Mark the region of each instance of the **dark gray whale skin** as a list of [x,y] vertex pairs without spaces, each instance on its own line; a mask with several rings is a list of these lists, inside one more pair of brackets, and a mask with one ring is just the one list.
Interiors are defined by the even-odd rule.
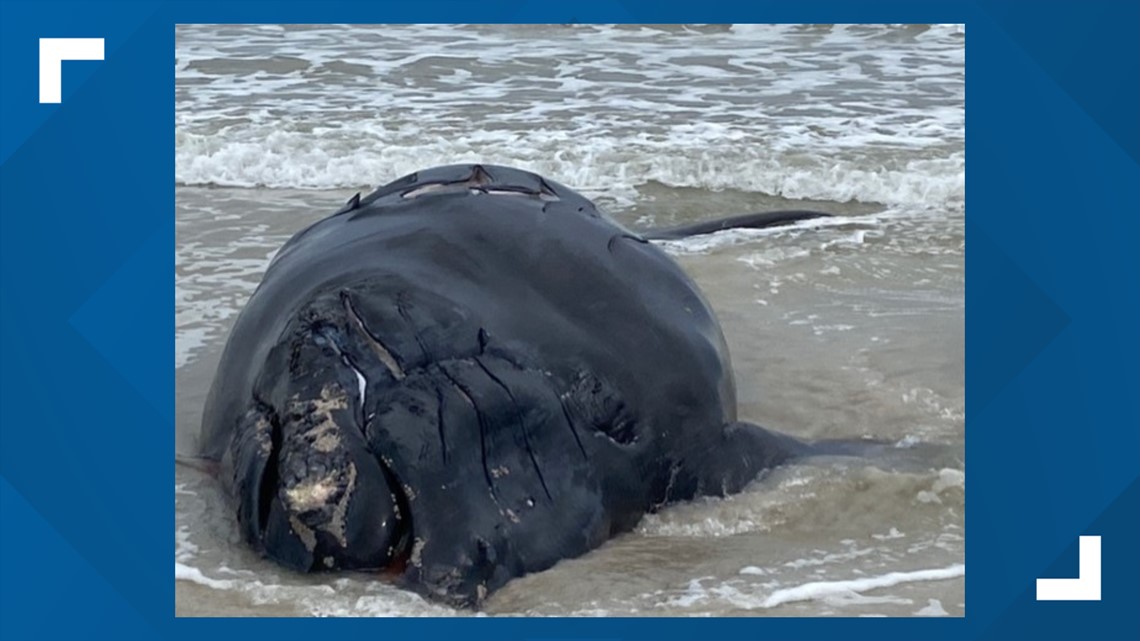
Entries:
[[279,252],[233,327],[206,404],[201,436],[202,456],[220,460],[221,475],[234,500],[242,537],[262,553],[295,570],[374,569],[398,574],[401,585],[454,605],[473,606],[511,579],[583,554],[636,524],[643,515],[673,501],[737,492],[763,470],[812,451],[813,446],[738,420],[730,357],[715,315],[693,282],[665,252],[613,221],[577,192],[532,173],[490,165],[454,165],[421,171],[386,185],[295,235]]

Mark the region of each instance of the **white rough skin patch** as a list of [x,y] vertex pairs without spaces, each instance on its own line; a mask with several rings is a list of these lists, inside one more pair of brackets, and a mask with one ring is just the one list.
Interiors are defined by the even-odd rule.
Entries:
[[350,462],[348,466],[348,475],[343,496],[334,508],[332,517],[323,529],[334,536],[342,548],[347,548],[346,529],[346,517],[348,505],[354,492],[357,476],[356,466]]
[[290,514],[289,519],[290,526],[292,530],[301,540],[309,552],[313,551],[316,544],[315,533],[300,521],[295,514]]
[[332,416],[333,411],[346,409],[348,405],[345,393],[337,387],[332,385],[328,385],[323,388],[319,399],[304,402],[294,399],[292,410],[298,413],[307,413],[311,415],[315,424],[306,435],[311,441],[315,450],[325,453],[329,453],[340,447],[341,441],[339,429]]
[[271,435],[272,427],[269,421],[263,415],[255,422],[255,436],[258,443],[259,454],[268,458],[272,450],[272,440]]
[[322,425],[315,431],[316,435],[313,441],[313,448],[321,452],[328,453],[337,449],[340,445],[341,441],[335,425],[327,426]]
[[422,567],[422,552],[426,542],[423,538],[415,538],[413,546],[410,556],[410,561],[413,566],[418,567]]
[[344,409],[348,407],[346,396],[343,390],[334,384],[330,384],[322,388],[321,397],[312,401],[315,412],[321,412],[328,413],[333,410]]
[[337,490],[336,475],[335,473],[317,480],[303,483],[284,490],[284,498],[292,513],[301,513],[318,509],[326,504]]
[[[346,523],[348,505],[353,495],[357,478],[357,469],[351,461],[342,469],[334,469],[322,476],[308,476],[289,486],[283,486],[280,491],[281,498],[289,513],[290,526],[310,551],[315,550],[316,540],[314,528],[330,533],[342,548],[347,548]],[[327,385],[322,389],[320,398],[304,401],[293,397],[291,411],[305,416],[313,425],[297,436],[301,439],[298,446],[308,443],[312,449],[306,456],[322,459],[341,450],[343,446],[339,427],[333,419],[332,412],[349,407],[345,393],[335,385]],[[327,564],[332,557],[322,561]]]

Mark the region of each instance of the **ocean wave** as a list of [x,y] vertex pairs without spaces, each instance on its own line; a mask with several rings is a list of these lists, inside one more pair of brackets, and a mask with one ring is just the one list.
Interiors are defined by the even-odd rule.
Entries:
[[748,145],[738,146],[695,137],[656,141],[632,138],[574,141],[562,132],[530,132],[524,145],[517,134],[506,132],[496,140],[473,135],[467,139],[423,139],[419,144],[387,145],[382,135],[349,139],[340,132],[326,136],[300,132],[274,131],[263,136],[179,133],[176,142],[176,180],[179,184],[310,189],[371,188],[422,168],[442,164],[478,162],[515,166],[550,176],[575,188],[590,191],[617,191],[656,182],[667,186],[752,192],[788,198],[846,202],[853,201],[925,208],[957,207],[965,201],[965,153],[957,152],[941,158],[886,157],[877,165],[858,160],[795,151],[777,152]]
[[[685,591],[664,602],[663,606],[687,608],[700,603],[714,600],[724,602],[735,608],[744,610],[769,609],[789,603],[805,601],[820,601],[837,608],[855,605],[906,605],[912,603],[912,599],[896,596],[866,596],[864,592],[893,587],[907,583],[956,579],[965,576],[965,564],[954,564],[946,567],[902,572],[890,572],[880,575],[833,581],[814,581],[795,586],[768,591],[762,587],[744,585],[739,581],[728,581],[706,587],[701,579],[693,580]],[[926,615],[936,615],[933,610]]]
[[427,166],[463,162],[500,163],[540,172],[578,189],[628,199],[632,189],[652,182],[674,187],[741,191],[797,199],[864,202],[923,208],[960,208],[964,198],[964,48],[960,25],[683,25],[652,27],[603,25],[203,26],[188,25],[176,30],[176,180],[179,184],[308,189],[370,188]]

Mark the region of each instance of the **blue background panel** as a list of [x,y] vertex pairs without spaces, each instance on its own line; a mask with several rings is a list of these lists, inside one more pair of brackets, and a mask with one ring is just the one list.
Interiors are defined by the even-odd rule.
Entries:
[[[1080,2],[646,2],[281,2],[230,0],[223,2],[0,2],[0,510],[0,638],[296,638],[634,639],[639,638],[1140,639],[1140,175],[1140,2]],[[174,418],[174,332],[173,53],[175,24],[201,22],[420,22],[444,19],[459,22],[965,22],[968,32],[967,369],[968,464],[967,617],[957,620],[414,620],[262,621],[175,619],[170,560]],[[1103,536],[1103,601],[1041,604],[1034,599],[1035,578],[1076,576],[1078,535]],[[38,104],[38,40],[42,37],[105,37],[105,61],[64,63],[62,105]]]

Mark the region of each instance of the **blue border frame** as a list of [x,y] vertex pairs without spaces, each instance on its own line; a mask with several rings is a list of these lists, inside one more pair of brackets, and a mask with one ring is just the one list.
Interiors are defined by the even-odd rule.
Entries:
[[[433,638],[752,638],[997,639],[1140,638],[1140,246],[1140,4],[1133,1],[1033,2],[677,2],[380,2],[39,2],[0,2],[0,334],[2,338],[0,428],[0,637],[9,638]],[[194,22],[419,22],[443,18],[460,22],[965,22],[968,32],[967,402],[969,463],[967,617],[958,620],[742,619],[708,620],[175,620],[170,544],[174,399],[172,310],[174,222],[172,133],[174,24]],[[1034,600],[1034,578],[1075,576],[1077,536],[1103,535],[1103,601],[1040,604]],[[104,37],[105,61],[66,63],[62,105],[37,104],[37,41],[41,37]]]

